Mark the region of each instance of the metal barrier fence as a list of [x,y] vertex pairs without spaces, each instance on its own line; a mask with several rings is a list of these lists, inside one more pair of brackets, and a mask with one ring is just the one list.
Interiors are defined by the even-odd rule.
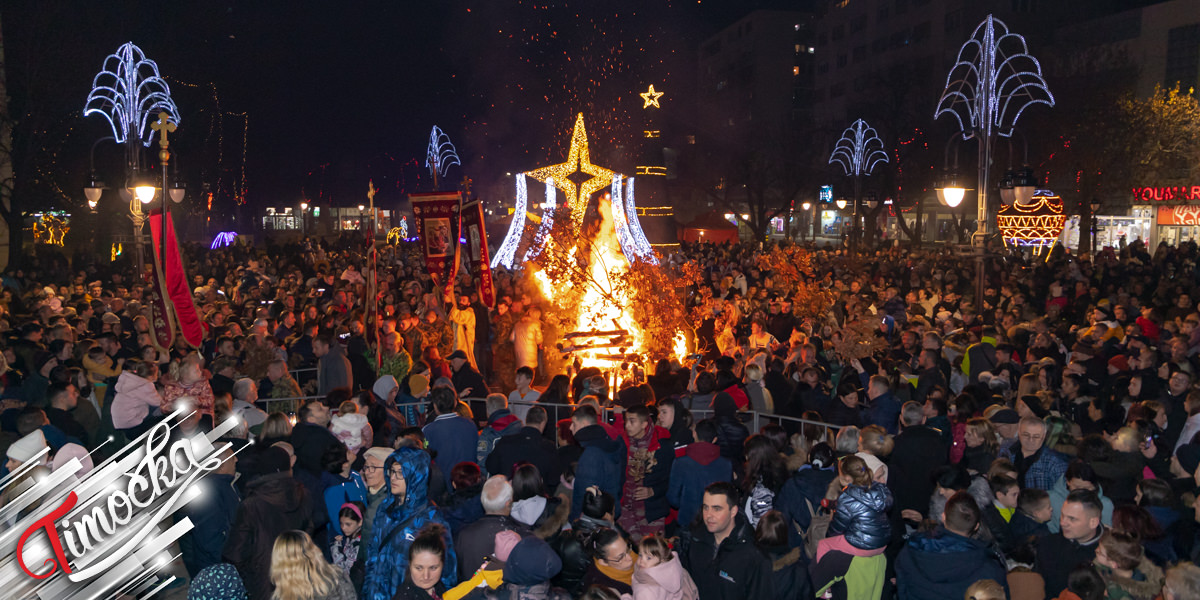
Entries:
[[[748,428],[754,433],[760,431],[762,427],[768,424],[782,425],[786,423],[806,424],[818,426],[835,431],[839,430],[844,426],[807,419],[754,411],[743,411],[738,413],[740,418],[749,416]],[[541,406],[544,408],[565,409],[568,416],[578,405],[559,403],[545,403],[534,401],[510,401],[510,406],[516,404],[532,406]],[[294,401],[300,404],[309,400],[320,400],[325,396],[302,396],[300,397],[259,399],[258,402],[267,404],[266,412],[270,413],[271,403]],[[713,410],[709,408],[698,408],[689,410],[697,421],[712,414]],[[430,401],[419,401],[407,403],[397,404],[397,407],[417,406],[423,414]],[[607,422],[611,419],[613,407],[604,407],[603,412],[603,417]],[[471,398],[463,401],[473,400],[480,401],[485,399]]]

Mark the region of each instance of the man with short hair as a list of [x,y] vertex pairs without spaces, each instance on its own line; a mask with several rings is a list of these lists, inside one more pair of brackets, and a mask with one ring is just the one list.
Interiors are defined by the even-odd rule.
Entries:
[[320,401],[311,399],[303,405],[297,414],[297,422],[293,429],[290,441],[294,449],[297,466],[318,477],[324,471],[321,461],[328,448],[342,444],[328,428],[331,418],[331,410]]
[[1035,569],[1044,578],[1046,598],[1056,598],[1067,586],[1068,576],[1077,564],[1090,564],[1094,559],[1098,542],[1104,529],[1101,523],[1102,504],[1096,494],[1089,490],[1075,490],[1069,494],[1061,509],[1060,531],[1040,539],[1037,545]]
[[527,527],[510,516],[513,500],[513,488],[507,477],[500,475],[492,475],[483,485],[480,501],[484,509],[484,516],[461,529],[455,537],[454,546],[458,559],[458,573],[474,573],[495,550],[495,535],[502,531],[515,531],[523,537],[531,533]]
[[930,391],[937,386],[947,387],[946,381],[939,363],[940,353],[940,341],[938,341],[939,346],[934,348],[923,347],[918,356],[917,386],[913,396],[913,400],[923,404]]
[[571,506],[571,520],[577,519],[581,513],[586,490],[592,485],[616,498],[621,498],[622,492],[626,449],[623,442],[610,436],[599,423],[596,409],[591,406],[581,404],[575,411],[571,418],[570,431],[583,449],[577,464]]
[[897,557],[896,566],[896,581],[900,600],[936,600],[965,597],[967,588],[980,579],[991,579],[1003,585],[1006,581],[1006,567],[988,543],[973,537],[979,527],[981,516],[980,510],[968,491],[960,491],[949,499],[941,516],[943,525],[931,532],[915,534],[907,541]]
[[901,403],[893,394],[887,377],[879,375],[874,375],[869,378],[867,389],[867,395],[870,400],[870,405],[866,417],[868,425],[872,424],[881,426],[891,435],[897,435],[901,408]]
[[949,449],[940,431],[926,425],[924,406],[911,400],[902,406],[900,413],[901,433],[894,438],[894,447],[890,456],[888,486],[892,491],[897,515],[906,510],[914,511],[928,517],[929,499],[934,491],[934,485],[928,474],[948,463]]
[[453,389],[439,387],[433,389],[429,396],[437,417],[421,430],[428,442],[428,449],[435,453],[435,462],[443,473],[448,473],[460,462],[476,462],[478,433],[473,422],[459,415],[456,411],[459,401]]
[[488,416],[487,425],[480,431],[477,444],[476,457],[476,464],[485,466],[487,459],[492,452],[498,440],[504,437],[515,435],[523,428],[522,421],[509,411],[506,397],[501,394],[490,394],[486,399],[485,403]]
[[334,342],[330,334],[319,334],[312,341],[313,354],[318,358],[318,378],[317,395],[324,396],[334,389],[344,387],[354,391],[354,384],[351,364],[340,344]]
[[1018,481],[1023,483],[1022,487],[1030,487],[1049,491],[1066,470],[1067,460],[1061,454],[1044,446],[1047,430],[1045,422],[1035,417],[1024,417],[1020,423],[1017,442],[1003,449],[1002,456],[1011,459],[1018,470]]
[[78,407],[78,391],[73,384],[56,382],[49,386],[47,394],[49,405],[45,412],[50,424],[56,427],[85,447],[91,449],[89,432],[76,420],[73,411]]
[[524,420],[533,403],[537,401],[540,396],[540,392],[530,387],[534,377],[533,369],[527,366],[523,366],[516,369],[514,379],[516,388],[508,395],[509,410],[517,417]]
[[671,506],[678,510],[678,523],[684,527],[688,527],[699,510],[704,490],[711,484],[720,481],[732,481],[732,465],[729,459],[720,456],[720,449],[717,444],[718,428],[714,420],[706,419],[695,424],[696,440],[686,446],[684,455],[675,459],[671,467],[667,499]]
[[622,416],[623,440],[627,448],[626,469],[622,493],[620,497],[621,513],[618,522],[636,541],[648,536],[663,534],[665,521],[670,512],[667,496],[671,467],[674,456],[674,446],[670,442],[670,432],[651,421],[649,408],[643,405],[636,405],[625,411]]
[[679,555],[682,565],[691,575],[700,593],[700,600],[768,599],[776,597],[771,564],[755,545],[754,530],[740,510],[740,497],[736,487],[726,481],[710,484],[704,491],[701,508],[702,522],[693,524],[681,537]]
[[513,435],[503,436],[497,440],[492,451],[487,457],[485,466],[488,472],[497,475],[511,476],[516,465],[521,462],[527,462],[537,467],[543,479],[545,494],[552,495],[558,486],[562,470],[562,464],[554,443],[543,437],[543,430],[547,427],[548,417],[546,409],[540,406],[534,406],[529,410],[523,427]]

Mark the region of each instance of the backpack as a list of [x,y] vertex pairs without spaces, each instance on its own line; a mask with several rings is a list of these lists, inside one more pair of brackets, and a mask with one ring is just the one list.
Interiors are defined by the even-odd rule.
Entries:
[[827,533],[832,521],[833,515],[832,511],[815,510],[810,500],[806,498],[805,503],[811,518],[810,525],[807,530],[803,530],[793,520],[793,524],[803,541],[803,547],[810,560],[816,560],[818,543],[827,537]]

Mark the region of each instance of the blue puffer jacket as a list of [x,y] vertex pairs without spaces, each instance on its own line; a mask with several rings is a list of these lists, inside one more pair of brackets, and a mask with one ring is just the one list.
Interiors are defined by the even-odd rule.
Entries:
[[886,486],[874,481],[868,489],[857,485],[848,485],[838,497],[837,507],[828,531],[829,537],[844,534],[848,543],[857,548],[865,550],[871,550],[885,547],[890,540],[891,528],[887,513],[893,502],[892,494]]
[[389,494],[376,512],[368,553],[368,561],[361,599],[366,600],[390,600],[407,577],[408,549],[420,529],[431,523],[438,523],[446,528],[445,538],[447,553],[441,582],[449,589],[457,583],[456,566],[457,562],[448,525],[436,507],[428,500],[428,483],[431,459],[428,453],[420,449],[405,447],[394,451],[385,462],[385,473],[389,473],[394,464],[401,465],[406,484],[406,491],[402,501],[397,501],[397,496],[390,494],[391,478],[387,479]]

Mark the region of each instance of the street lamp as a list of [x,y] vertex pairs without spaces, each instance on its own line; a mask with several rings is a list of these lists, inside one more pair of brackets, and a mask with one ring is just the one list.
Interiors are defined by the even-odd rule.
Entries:
[[1054,106],[1054,99],[1042,75],[1040,63],[1030,55],[1024,38],[1009,31],[1005,23],[988,15],[973,32],[970,39],[960,49],[957,60],[947,76],[946,85],[937,105],[935,119],[947,113],[956,119],[963,139],[975,138],[978,145],[978,180],[977,232],[973,238],[976,266],[976,304],[981,305],[985,284],[986,244],[991,235],[995,217],[988,200],[989,178],[995,136],[1010,137],[1023,110],[1036,103]]
[[1095,254],[1097,245],[1098,229],[1098,222],[1097,215],[1101,208],[1101,201],[1097,198],[1093,198],[1089,206],[1091,218],[1090,220],[1091,232],[1091,250],[1093,255]]
[[844,198],[838,198],[835,203],[835,204],[840,211],[846,208],[848,201]]

